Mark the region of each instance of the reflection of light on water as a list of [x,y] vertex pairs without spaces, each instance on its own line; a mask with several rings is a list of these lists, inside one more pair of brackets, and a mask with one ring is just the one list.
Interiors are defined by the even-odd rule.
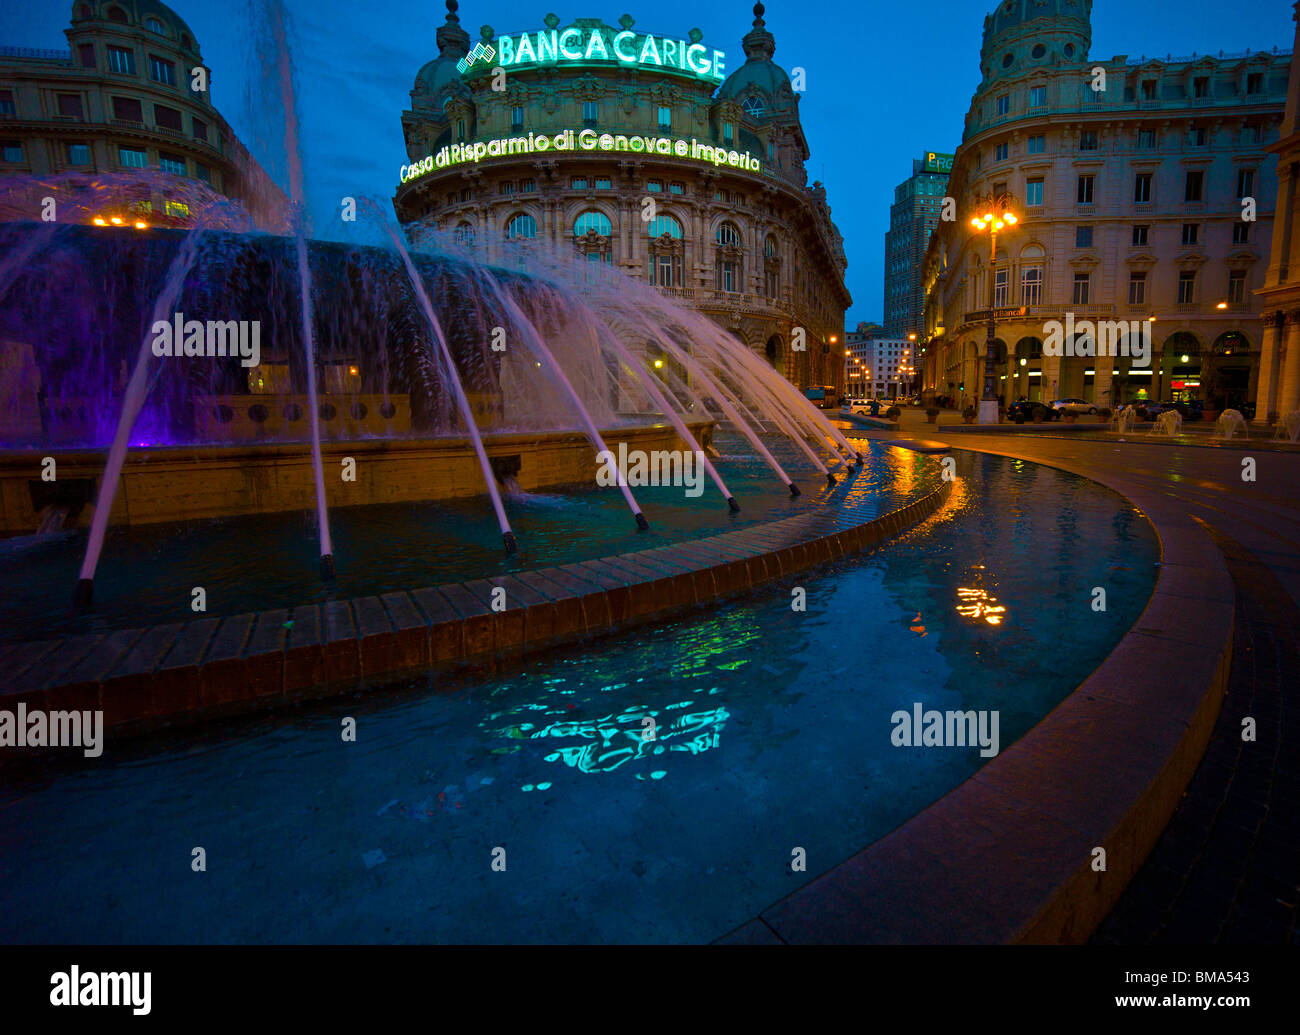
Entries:
[[961,601],[956,608],[957,613],[969,618],[977,620],[983,619],[989,625],[1001,625],[1007,609],[998,603],[996,597],[989,596],[986,591],[980,588],[963,588],[959,587],[956,592]]
[[[521,724],[517,735],[537,739],[551,738],[578,739],[581,743],[563,745],[545,756],[547,762],[561,762],[584,773],[608,772],[630,761],[676,751],[697,755],[719,746],[721,729],[730,715],[724,706],[689,713],[678,710],[691,706],[692,701],[684,701],[664,708],[669,715],[660,720],[658,709],[629,709],[590,721],[556,721],[535,729],[530,722]],[[655,720],[653,739],[646,739],[651,726],[644,721],[648,718]],[[664,774],[659,771],[650,775],[657,780]]]

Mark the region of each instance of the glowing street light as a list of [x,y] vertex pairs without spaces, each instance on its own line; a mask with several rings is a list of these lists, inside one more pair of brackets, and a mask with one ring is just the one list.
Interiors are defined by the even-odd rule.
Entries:
[[998,231],[1016,224],[1018,220],[1012,209],[1015,199],[1008,191],[997,194],[992,193],[977,200],[985,215],[971,220],[976,232],[988,231],[990,236],[989,288],[990,292],[985,365],[984,388],[980,405],[982,423],[997,423],[997,398],[995,392],[995,373],[993,367],[993,350],[995,338],[996,280],[996,239]]

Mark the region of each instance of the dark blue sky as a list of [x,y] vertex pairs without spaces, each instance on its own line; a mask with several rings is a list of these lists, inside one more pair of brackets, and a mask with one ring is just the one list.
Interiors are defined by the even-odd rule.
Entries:
[[[834,217],[845,237],[853,305],[847,325],[882,318],[883,242],[895,185],[911,173],[911,159],[928,150],[952,152],[959,142],[965,113],[978,78],[982,21],[996,0],[929,0],[913,5],[867,5],[858,0],[770,0],[764,19],[777,40],[776,62],[808,69],[800,115],[813,153],[808,177],[825,181]],[[309,197],[317,236],[341,236],[337,216],[341,196],[366,194],[390,200],[404,156],[400,120],[416,71],[437,53],[435,34],[445,15],[444,3],[394,0],[287,0],[298,44],[296,54]],[[1236,9],[1214,0],[1094,0],[1092,57],[1154,56],[1291,47],[1295,36],[1287,0],[1249,0]],[[706,43],[726,51],[729,72],[745,60],[739,41],[752,25],[752,3],[699,4],[698,0],[659,0],[645,4],[555,6],[516,0],[462,0],[459,17],[473,40],[484,22],[501,31],[541,29],[546,12],[554,10],[565,25],[575,17],[599,17],[613,24],[626,10],[643,30],[678,36],[698,25]],[[248,0],[176,0],[172,7],[194,30],[213,75],[213,100],[244,141],[280,179],[278,123],[251,112],[248,97],[258,61],[243,16]],[[63,47],[72,3],[43,0],[38,4],[6,4],[0,12],[0,46]]]

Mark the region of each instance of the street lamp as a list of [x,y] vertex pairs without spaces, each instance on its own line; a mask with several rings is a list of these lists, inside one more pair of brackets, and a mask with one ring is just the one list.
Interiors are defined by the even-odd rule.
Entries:
[[998,420],[998,407],[995,389],[993,358],[995,337],[996,269],[996,238],[999,231],[1007,230],[1019,221],[1012,209],[1015,199],[1008,191],[981,196],[977,201],[977,215],[971,219],[971,225],[976,233],[986,231],[990,234],[989,293],[989,315],[987,333],[984,387],[979,407],[979,422],[996,424]]

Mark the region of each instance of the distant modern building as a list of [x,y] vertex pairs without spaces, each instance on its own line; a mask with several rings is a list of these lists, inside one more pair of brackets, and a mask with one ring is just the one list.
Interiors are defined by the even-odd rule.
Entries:
[[417,239],[422,228],[443,231],[497,262],[530,240],[569,246],[590,261],[610,264],[707,314],[799,386],[842,385],[836,345],[850,299],[843,246],[821,183],[808,184],[805,164],[811,155],[798,117],[800,97],[785,70],[773,62],[775,39],[765,26],[760,2],[739,63],[695,28],[683,33],[644,31],[626,14],[613,26],[591,17],[564,24],[554,14],[529,31],[502,33],[486,25],[475,42],[459,23],[456,0],[448,0],[448,18],[436,35],[440,54],[420,69],[401,119],[409,162],[401,167],[394,205],[398,218]]
[[860,323],[854,331],[846,332],[844,337],[845,395],[849,400],[880,399],[892,399],[911,394],[908,390],[915,377],[916,342],[905,338],[886,338],[879,324]]
[[890,228],[885,235],[884,324],[886,332],[895,339],[921,331],[924,302],[921,269],[929,238],[939,221],[954,155],[928,152],[922,159],[912,159],[912,176],[896,187],[890,214]]
[[[1263,331],[1255,422],[1267,424],[1271,415],[1284,416],[1300,409],[1300,224],[1297,220],[1297,206],[1300,202],[1300,64],[1293,56],[1288,86],[1285,113],[1279,139],[1268,145],[1268,151],[1277,155],[1279,186],[1271,257],[1264,285],[1258,292],[1263,308]],[[1294,8],[1297,27],[1294,53],[1300,53],[1300,2]]]
[[[985,19],[980,82],[971,103],[948,187],[958,206],[955,222],[941,222],[930,240],[923,276],[926,293],[922,386],[929,393],[958,395],[959,405],[980,400],[985,365],[991,363],[999,398],[1045,400],[1074,396],[1111,407],[1138,399],[1204,399],[1208,406],[1246,406],[1255,398],[1266,331],[1256,290],[1264,285],[1278,187],[1274,151],[1283,118],[1290,54],[1264,51],[1173,59],[1089,56],[1091,0],[1007,0]],[[1121,335],[1120,356],[1052,355],[1045,342],[1066,319],[1107,323],[1108,335],[1129,327],[1137,352],[1149,333],[1152,353],[1149,363],[1136,362]],[[1018,221],[998,234],[996,260],[990,269],[990,234],[972,229],[977,198],[1009,192]],[[997,322],[992,354],[985,355],[990,304]]]
[[[212,103],[210,70],[204,65],[198,42],[185,21],[158,0],[78,0],[73,5],[67,50],[0,49],[0,177],[25,173],[36,179],[83,174],[88,185],[98,174],[113,173],[114,190],[96,186],[101,218],[141,217],[151,225],[187,225],[195,199],[236,201],[261,225],[267,225],[284,207],[284,196],[243,147]],[[1,203],[0,219],[40,219],[39,192],[10,189]],[[206,79],[206,90],[191,88]]]

